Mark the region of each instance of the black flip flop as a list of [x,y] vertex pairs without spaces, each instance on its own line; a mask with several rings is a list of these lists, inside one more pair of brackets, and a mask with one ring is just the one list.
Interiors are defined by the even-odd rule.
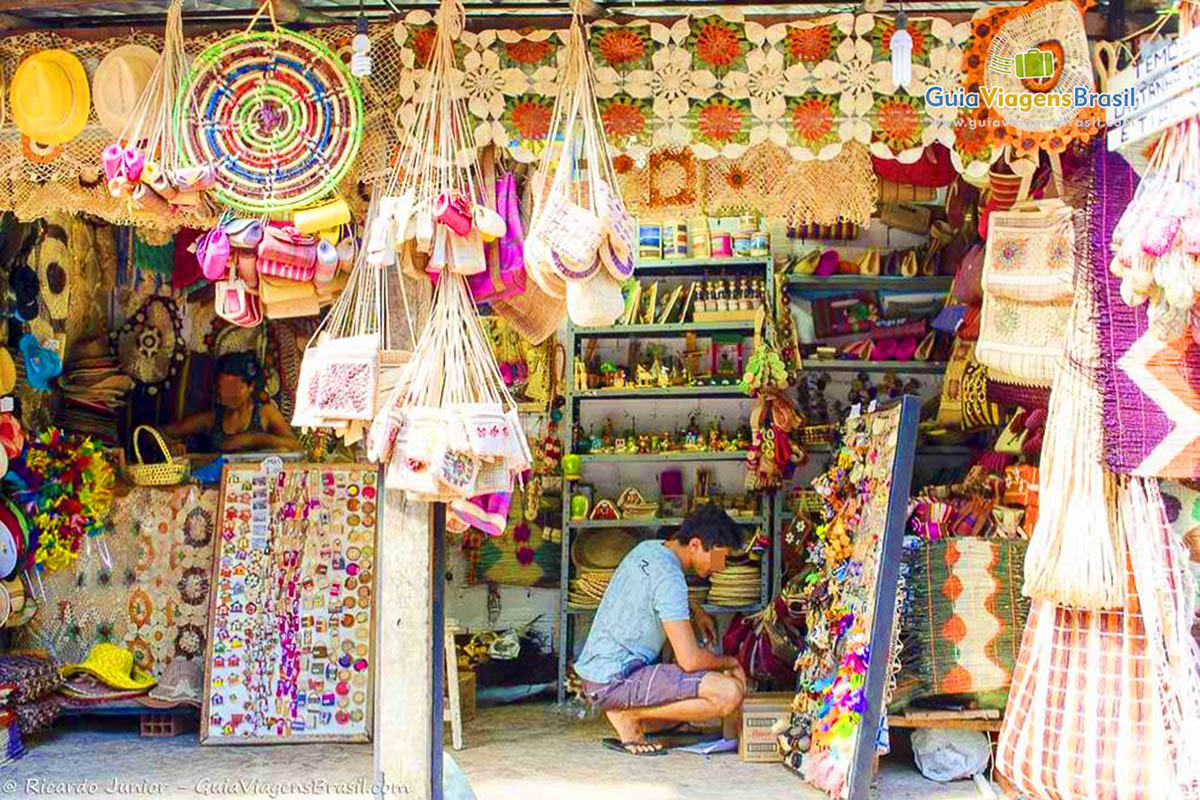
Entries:
[[[623,754],[640,757],[668,756],[669,751],[658,744],[647,742],[622,742],[615,738],[604,738],[600,741],[604,748]],[[644,751],[639,751],[631,749],[636,747],[641,748],[651,748]]]
[[691,723],[685,722],[681,722],[671,727],[655,732],[645,734],[646,739],[654,739],[672,737],[676,738],[701,737],[708,735],[707,732],[691,727]]

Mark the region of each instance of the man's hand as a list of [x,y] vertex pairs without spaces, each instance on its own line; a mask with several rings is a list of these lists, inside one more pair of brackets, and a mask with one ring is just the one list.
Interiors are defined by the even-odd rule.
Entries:
[[728,674],[740,683],[744,695],[747,690],[748,679],[740,663],[735,663],[728,671],[727,669]]
[[697,605],[693,610],[694,621],[703,641],[709,644],[716,642],[717,638],[717,630],[715,621],[713,617]]

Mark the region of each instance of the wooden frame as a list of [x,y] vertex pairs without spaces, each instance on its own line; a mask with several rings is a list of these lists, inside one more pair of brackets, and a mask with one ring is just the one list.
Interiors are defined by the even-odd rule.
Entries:
[[921,403],[917,397],[906,395],[900,399],[898,427],[884,527],[880,543],[879,570],[873,589],[870,625],[870,654],[864,691],[867,701],[855,738],[855,754],[848,779],[849,791],[848,800],[870,800],[870,784],[874,774],[877,734],[884,711],[885,689],[891,664],[898,572],[910,493]]
[[213,546],[213,575],[209,601],[207,638],[200,724],[200,744],[216,745],[299,744],[314,742],[323,743],[360,743],[372,741],[378,663],[376,657],[376,629],[378,612],[380,545],[379,532],[385,498],[380,472],[372,465],[349,463],[322,464],[312,463],[283,465],[283,473],[310,471],[319,473],[352,471],[370,474],[375,479],[377,512],[370,540],[373,551],[371,570],[375,576],[370,589],[371,600],[368,611],[367,658],[363,732],[345,735],[324,734],[277,736],[212,736],[210,732],[210,701],[212,693],[212,666],[214,655],[215,631],[214,621],[218,602],[222,551],[225,541],[222,530],[226,509],[226,488],[231,474],[246,473],[251,476],[259,474],[260,464],[226,464],[222,471]]

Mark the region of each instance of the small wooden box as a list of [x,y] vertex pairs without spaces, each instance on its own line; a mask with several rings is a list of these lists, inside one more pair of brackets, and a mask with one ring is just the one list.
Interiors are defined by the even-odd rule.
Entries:
[[792,692],[752,694],[745,698],[741,711],[742,719],[738,750],[740,761],[761,763],[782,762],[783,756],[778,749],[777,734],[772,730],[780,720],[790,719],[792,702],[795,696]]

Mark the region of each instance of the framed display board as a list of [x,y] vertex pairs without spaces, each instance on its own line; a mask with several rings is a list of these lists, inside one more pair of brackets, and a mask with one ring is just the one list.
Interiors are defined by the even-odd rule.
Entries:
[[215,547],[200,739],[203,744],[271,744],[320,741],[369,742],[372,728],[374,585],[377,524],[381,500],[376,469],[364,464],[305,464],[269,467],[245,464],[226,466],[222,476]]
[[919,399],[905,395],[899,402],[881,410],[852,415],[844,426],[841,451],[835,455],[836,465],[813,485],[835,512],[828,523],[838,548],[849,548],[828,587],[831,650],[830,671],[813,684],[819,691],[811,727],[811,746],[803,760],[803,777],[835,798],[868,800],[876,755],[887,734],[882,724],[888,684],[891,676],[899,562],[907,515],[920,409]]

